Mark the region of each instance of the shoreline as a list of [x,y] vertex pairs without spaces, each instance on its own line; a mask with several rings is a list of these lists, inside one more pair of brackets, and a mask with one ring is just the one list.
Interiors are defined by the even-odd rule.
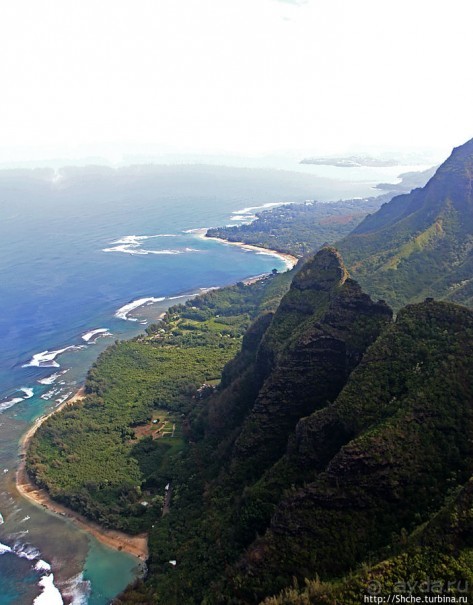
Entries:
[[[40,426],[51,416],[85,397],[83,386],[77,392],[49,413],[39,417],[21,438],[19,444],[19,463],[17,468],[15,485],[19,494],[37,506],[41,506],[51,512],[59,515],[68,519],[78,527],[91,535],[103,544],[116,550],[125,552],[145,562],[149,555],[147,539],[147,534],[132,536],[118,530],[104,528],[97,523],[88,519],[83,515],[52,499],[46,489],[38,487],[28,475],[26,471],[26,455],[31,440]],[[215,241],[223,244],[236,246],[242,249],[269,255],[280,259],[285,263],[287,270],[292,269],[300,259],[292,255],[263,247],[239,242],[233,242],[217,237],[206,237],[208,228],[194,229],[195,236]],[[243,279],[244,284],[250,284],[264,278],[268,274],[264,274]],[[191,293],[188,298],[201,294],[201,292]],[[159,319],[165,316],[167,311],[160,314]]]
[[79,513],[53,500],[45,489],[37,486],[27,474],[25,465],[26,455],[31,440],[38,429],[50,416],[85,397],[83,386],[74,395],[49,413],[38,418],[26,433],[21,437],[19,451],[19,463],[16,473],[16,488],[20,495],[37,505],[68,519],[81,529],[90,534],[103,544],[116,550],[130,554],[145,562],[148,556],[147,534],[140,534],[136,536],[129,535],[117,530],[103,528],[98,524],[88,519]]
[[236,246],[245,250],[261,253],[280,258],[285,263],[288,270],[292,269],[300,259],[290,254],[267,248],[251,244],[247,244],[243,242],[235,242],[217,237],[207,237],[208,228],[203,228],[194,230],[194,233],[199,237],[206,240],[215,241],[225,244]]

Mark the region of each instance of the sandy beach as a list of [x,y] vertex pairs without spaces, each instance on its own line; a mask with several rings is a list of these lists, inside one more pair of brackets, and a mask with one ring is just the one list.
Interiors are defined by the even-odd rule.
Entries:
[[[82,529],[93,535],[96,539],[110,547],[133,555],[144,561],[148,558],[147,534],[143,534],[136,536],[131,536],[119,531],[106,529],[88,519],[82,515],[53,500],[45,489],[38,488],[26,473],[25,460],[30,441],[38,429],[49,417],[67,406],[84,398],[84,389],[82,388],[73,396],[64,402],[50,413],[37,419],[33,425],[22,437],[19,450],[20,460],[16,476],[16,485],[19,493],[30,501],[70,520]],[[230,245],[280,258],[284,261],[289,270],[299,261],[297,257],[274,250],[238,242],[232,242],[219,238],[206,238],[220,243]],[[207,227],[193,231],[200,237],[206,237]],[[246,279],[244,283],[251,283],[266,276],[262,275]],[[164,317],[165,313],[161,313],[160,318]]]
[[109,547],[125,552],[137,557],[143,561],[147,559],[148,555],[147,534],[132,536],[119,531],[106,529],[89,520],[82,515],[52,500],[46,490],[38,488],[27,474],[25,466],[25,457],[32,437],[45,420],[55,413],[67,406],[84,398],[84,391],[82,387],[74,396],[63,403],[49,414],[38,418],[32,426],[21,439],[19,452],[20,460],[16,476],[16,485],[19,493],[30,501],[51,511],[69,519],[79,527],[91,534],[98,540]]
[[207,237],[206,234],[208,230],[207,228],[203,228],[194,230],[194,233],[200,237],[210,240],[217,241],[224,244],[236,246],[243,249],[265,254],[283,259],[288,269],[292,269],[297,263],[299,259],[292,255],[263,247],[254,245],[246,244],[242,242],[234,242],[226,240],[222,238],[212,237]]

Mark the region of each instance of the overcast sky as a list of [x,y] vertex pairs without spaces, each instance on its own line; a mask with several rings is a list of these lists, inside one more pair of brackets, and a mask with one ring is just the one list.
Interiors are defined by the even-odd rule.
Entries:
[[367,148],[432,147],[449,149],[473,137],[472,0],[156,0],[17,0],[2,3],[0,14],[0,161],[100,152],[107,148],[122,152],[147,148],[184,152],[250,154],[285,152],[335,152]]

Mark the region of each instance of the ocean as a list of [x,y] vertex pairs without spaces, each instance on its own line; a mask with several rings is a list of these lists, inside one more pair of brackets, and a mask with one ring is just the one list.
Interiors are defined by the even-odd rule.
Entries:
[[101,351],[117,339],[131,338],[139,333],[180,297],[286,267],[281,258],[203,239],[198,229],[252,220],[255,210],[273,204],[317,199],[323,201],[376,194],[372,185],[387,179],[382,170],[372,170],[366,178],[354,178],[341,168],[337,178],[321,176],[314,165],[313,173],[281,171],[203,166],[145,166],[120,168],[94,167],[0,171],[0,502],[0,605],[54,605],[63,603],[105,605],[141,572],[137,558],[105,547],[66,518],[51,513],[21,497],[15,487],[19,440],[36,418],[54,409],[83,383],[87,370]]

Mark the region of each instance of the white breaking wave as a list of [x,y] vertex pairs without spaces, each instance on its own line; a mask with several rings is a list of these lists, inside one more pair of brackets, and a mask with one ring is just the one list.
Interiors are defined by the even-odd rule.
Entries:
[[1,412],[24,400],[24,398],[13,398],[11,399],[0,403],[0,412]]
[[193,297],[199,295],[196,293],[192,293],[190,294],[186,294],[170,297],[167,299],[172,300],[177,300],[177,299]]
[[150,236],[142,235],[132,235],[126,236],[110,243],[113,245],[118,244],[135,244],[145,240],[150,239],[164,237],[178,237],[178,234],[157,234],[153,235],[148,235]]
[[43,560],[39,559],[35,565],[35,570],[38,571],[45,571],[50,572],[51,570],[51,565]]
[[50,385],[54,383],[57,379],[69,371],[67,369],[59,372],[56,372],[47,377],[40,379],[37,381],[39,384],[46,385]]
[[139,245],[139,242],[142,241],[146,240],[149,236],[144,236],[130,235],[111,242],[112,245],[122,244],[129,245],[135,245],[135,244]]
[[37,572],[44,574],[37,584],[43,589],[41,594],[35,598],[33,605],[63,605],[64,603],[60,592],[54,583],[54,576],[51,572],[51,565],[45,561],[39,558],[40,554],[39,550],[29,545],[17,543],[12,547],[0,543],[0,555],[8,553],[14,554],[20,558],[24,558],[31,561],[36,561],[34,568]]
[[102,249],[103,252],[118,252],[133,255],[174,255],[200,251],[191,248],[179,249],[173,249],[151,250],[142,248],[144,241],[155,238],[160,238],[164,237],[169,238],[177,238],[182,237],[178,234],[157,234],[148,236],[140,235],[128,235],[121,238],[110,243],[110,247]]
[[43,592],[33,601],[33,605],[63,605],[64,603],[60,592],[54,583],[54,574],[51,573],[43,576],[38,583],[40,587],[43,587]]
[[[122,245],[114,247],[101,249],[104,252],[119,252],[128,254],[133,255],[147,255],[151,254],[158,255],[176,255],[184,253],[182,250],[175,250],[169,249],[159,250],[155,250],[137,249],[137,247],[130,247],[130,245]],[[140,244],[136,245],[139,246]]]
[[15,543],[11,551],[19,557],[32,561],[39,558],[41,553],[38,549],[29,544]]
[[232,215],[243,215],[254,214],[255,209],[256,210],[262,210],[286,204],[288,202],[275,202],[271,203],[266,203],[262,205],[250,207],[248,207],[238,210],[232,212]]
[[73,393],[73,391],[69,391],[64,395],[56,399],[55,402],[60,405],[61,404],[65,402]]
[[17,390],[23,392],[25,396],[21,397],[14,397],[5,401],[0,402],[0,413],[8,409],[16,404],[21,402],[34,396],[34,389],[26,387],[23,387]]
[[100,328],[98,329],[92,330],[82,335],[81,337],[85,342],[89,343],[94,344],[98,337],[112,336],[112,335],[107,328]]
[[29,534],[29,530],[21,530],[23,531],[14,532],[14,533],[9,535],[10,537],[21,538]]
[[257,219],[256,215],[252,214],[245,215],[239,214],[233,214],[230,220],[235,221],[251,221]]
[[63,353],[67,351],[78,350],[82,349],[85,345],[73,345],[60,349],[51,351],[47,350],[33,355],[32,359],[27,363],[22,365],[23,368],[30,367],[60,367],[60,365],[55,361],[56,357]]
[[119,252],[134,255],[163,254],[181,254],[182,250],[174,250],[170,249],[162,250],[146,250],[141,247],[143,242],[149,239],[163,237],[177,237],[176,235],[170,234],[158,234],[156,235],[147,236],[141,235],[131,235],[125,236],[115,241],[111,242],[111,247],[105,248],[101,251],[106,252]]
[[42,400],[48,401],[54,397],[54,396],[59,394],[61,391],[61,389],[60,388],[56,388],[42,394],[41,397]]
[[115,312],[115,317],[125,320],[132,321],[139,321],[135,318],[131,318],[127,315],[134,310],[142,306],[151,304],[165,300],[165,297],[158,297],[160,298],[152,297],[147,297],[138,299],[127,304],[122,307]]
[[284,205],[291,202],[275,202],[271,203],[262,204],[264,205],[248,207],[238,210],[232,212],[231,221],[238,222],[243,222],[248,223],[254,221],[257,217],[254,211],[260,210],[264,210],[278,206]]
[[87,605],[89,596],[91,591],[91,584],[89,580],[84,580],[83,573],[79,573],[68,580],[63,584],[61,586],[63,596],[71,600],[71,605]]

